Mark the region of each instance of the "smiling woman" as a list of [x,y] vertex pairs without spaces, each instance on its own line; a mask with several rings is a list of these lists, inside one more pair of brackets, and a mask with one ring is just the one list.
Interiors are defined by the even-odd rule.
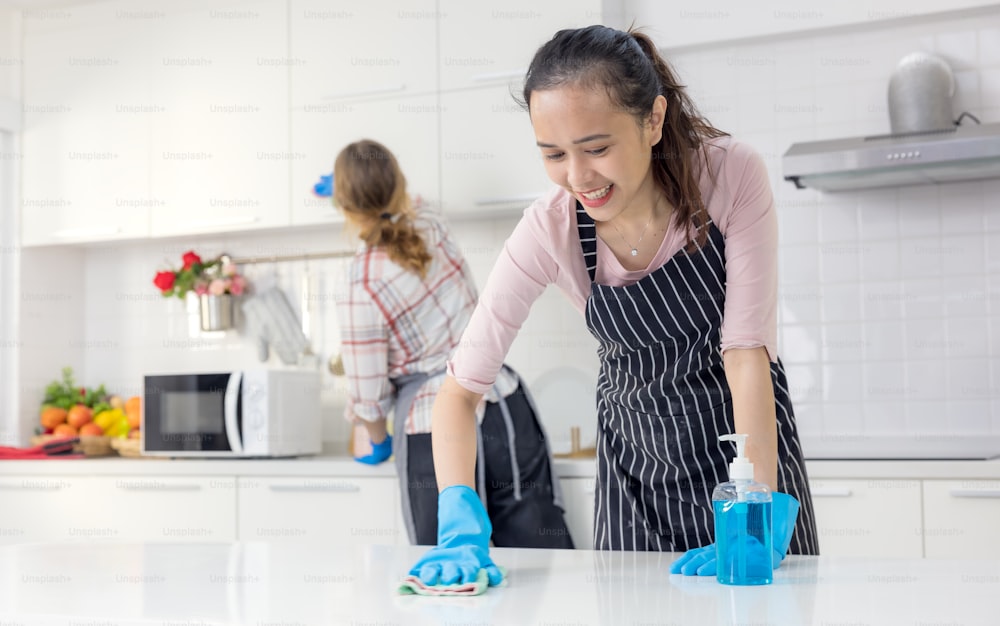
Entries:
[[[714,574],[712,489],[726,480],[730,451],[718,438],[731,432],[749,435],[747,455],[754,466],[754,478],[797,505],[775,510],[775,545],[789,545],[791,553],[818,553],[812,505],[785,373],[777,354],[777,220],[767,172],[760,155],[703,119],[651,39],[640,33],[593,26],[560,31],[537,51],[529,67],[523,95],[547,174],[556,187],[529,207],[505,245],[454,355],[433,409],[435,468],[443,494],[469,488],[475,456],[467,437],[474,407],[496,373],[531,307],[549,284],[556,284],[580,311],[598,342],[597,419],[597,473],[594,547],[607,550],[699,551],[674,563],[676,573]],[[485,550],[474,550],[490,532],[485,512],[472,501],[451,510],[443,498],[438,517],[464,530],[470,548],[462,554],[455,542],[432,549],[413,569],[430,585],[447,572],[489,570],[493,564]]]

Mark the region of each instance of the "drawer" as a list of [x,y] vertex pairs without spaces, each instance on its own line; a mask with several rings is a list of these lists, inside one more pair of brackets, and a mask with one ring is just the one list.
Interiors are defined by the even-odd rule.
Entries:
[[905,558],[922,557],[923,544],[920,532],[921,518],[921,481],[914,480],[852,479],[854,480],[814,481],[810,483],[815,512],[821,556],[855,556]]
[[235,477],[174,477],[146,476],[134,478],[27,476],[0,478],[0,500],[5,504],[0,519],[0,544],[36,541],[68,541],[103,542],[124,541],[185,542],[230,541],[235,539]]
[[959,558],[1000,559],[1000,483],[995,480],[962,480],[958,481],[927,480],[923,482],[924,516],[922,531],[926,558]]
[[238,479],[238,509],[239,537],[240,541],[303,542],[343,545],[385,544],[396,545],[407,543],[405,530],[399,526],[399,483],[395,478],[273,477],[246,477]]

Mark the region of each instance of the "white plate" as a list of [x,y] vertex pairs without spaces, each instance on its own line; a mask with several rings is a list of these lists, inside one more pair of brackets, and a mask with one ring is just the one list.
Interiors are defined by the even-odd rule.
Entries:
[[541,421],[547,433],[553,453],[570,452],[570,429],[575,426],[580,428],[581,436],[581,447],[593,446],[596,436],[596,373],[592,374],[574,367],[560,367],[547,371],[529,384],[529,389],[535,401]]

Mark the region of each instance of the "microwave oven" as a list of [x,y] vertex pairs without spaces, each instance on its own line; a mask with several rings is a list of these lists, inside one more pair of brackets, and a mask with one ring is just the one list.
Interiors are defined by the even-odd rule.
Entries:
[[258,369],[232,372],[144,375],[143,422],[141,433],[141,450],[143,455],[173,457],[285,457],[320,453],[321,448],[320,379],[318,371]]

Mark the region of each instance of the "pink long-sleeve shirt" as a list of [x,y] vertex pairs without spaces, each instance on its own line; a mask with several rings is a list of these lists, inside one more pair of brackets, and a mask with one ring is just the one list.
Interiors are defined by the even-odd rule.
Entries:
[[[448,372],[467,390],[482,394],[491,386],[516,335],[533,304],[547,286],[554,283],[583,315],[592,287],[582,254],[577,229],[575,198],[558,186],[529,206],[505,244],[455,352],[448,362]],[[714,182],[704,166],[698,184],[709,215],[724,236],[726,263],[726,296],[721,333],[721,349],[765,347],[772,362],[777,359],[777,219],[766,166],[760,156],[750,145],[725,137],[709,141],[708,157],[710,170],[717,173]],[[631,285],[657,269],[686,245],[686,231],[672,222],[655,256],[645,270],[627,271],[598,236],[595,281],[603,285],[620,286]]]

